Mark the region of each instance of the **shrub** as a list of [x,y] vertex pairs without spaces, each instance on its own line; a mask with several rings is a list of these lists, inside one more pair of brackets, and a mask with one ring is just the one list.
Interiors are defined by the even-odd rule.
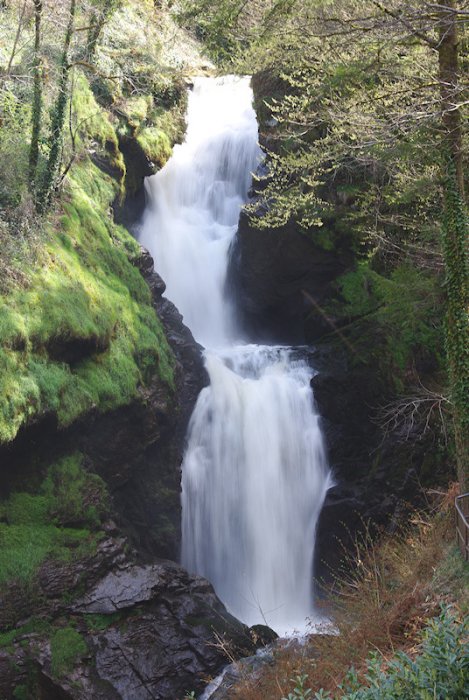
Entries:
[[[413,658],[408,654],[399,651],[387,664],[376,651],[370,655],[363,681],[353,667],[348,671],[345,681],[339,688],[340,692],[333,695],[322,690],[313,695],[316,700],[329,698],[337,700],[449,700],[465,700],[469,695],[469,622],[467,618],[459,620],[451,610],[445,608],[440,616],[432,620],[423,632],[421,646],[417,655]],[[310,691],[302,692],[305,678],[303,676],[301,687],[288,696],[288,700],[307,698]]]

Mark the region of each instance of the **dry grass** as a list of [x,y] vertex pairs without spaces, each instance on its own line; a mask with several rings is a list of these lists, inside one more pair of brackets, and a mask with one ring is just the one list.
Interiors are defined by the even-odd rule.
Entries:
[[305,647],[278,650],[273,666],[268,667],[260,678],[254,681],[248,679],[240,684],[230,697],[236,700],[277,700],[287,696],[295,686],[291,679],[304,674],[308,675],[307,686],[316,691],[323,688],[334,693],[352,663],[360,675],[366,670],[366,659],[370,651],[378,651],[386,661],[399,649],[412,654],[418,642],[420,633],[430,617],[439,614],[441,604],[451,602],[460,607],[463,613],[469,611],[468,571],[454,550],[453,504],[457,485],[446,494],[433,494],[434,503],[429,514],[415,513],[405,531],[398,536],[387,536],[376,546],[366,537],[357,547],[356,555],[344,569],[338,592],[330,603],[333,609],[334,622],[339,632],[338,636],[322,635],[311,636]]

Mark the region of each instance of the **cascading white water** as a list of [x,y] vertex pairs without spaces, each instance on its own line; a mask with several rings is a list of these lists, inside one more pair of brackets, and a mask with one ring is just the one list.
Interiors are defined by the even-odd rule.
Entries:
[[184,317],[185,324],[191,329],[196,339],[206,347],[222,346],[234,339],[233,309],[224,294],[228,249],[237,228],[240,210],[251,182],[251,175],[260,158],[256,117],[251,104],[252,94],[247,79],[224,79],[198,78],[189,96],[186,141],[181,145],[175,146],[172,158],[160,172],[147,180],[147,191],[151,207],[141,234],[141,243],[154,254],[157,270],[167,284],[166,296],[173,301]]
[[302,628],[313,613],[312,570],[316,522],[330,481],[321,434],[310,388],[311,369],[292,348],[238,344],[232,304],[225,292],[228,252],[260,153],[257,141],[257,125],[248,78],[229,77],[220,79],[198,78],[189,97],[187,139],[176,148],[168,164],[147,182],[149,203],[140,240],[153,254],[158,271],[167,284],[166,295],[176,304],[197,340],[206,347],[206,365],[212,384],[201,392],[189,426],[188,442],[182,470],[182,563],[192,571],[207,577],[232,613],[249,624],[266,622],[280,633]]

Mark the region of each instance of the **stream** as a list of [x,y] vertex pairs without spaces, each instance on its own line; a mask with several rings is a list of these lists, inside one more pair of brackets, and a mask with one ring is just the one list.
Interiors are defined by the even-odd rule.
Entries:
[[235,300],[229,296],[226,282],[230,248],[237,230],[240,211],[247,199],[253,173],[262,159],[249,77],[196,78],[189,96],[186,140],[175,148],[167,166],[146,181],[148,203],[139,240],[153,254],[156,269],[167,284],[166,296],[176,305],[197,341],[205,348],[205,361],[211,384],[200,394],[189,425],[186,451],[182,467],[182,564],[190,571],[208,578],[230,612],[248,625],[267,624],[282,636],[304,630],[316,617],[313,590],[313,559],[316,524],[327,490],[331,483],[320,426],[310,385],[313,370],[296,348],[253,344],[236,325]]

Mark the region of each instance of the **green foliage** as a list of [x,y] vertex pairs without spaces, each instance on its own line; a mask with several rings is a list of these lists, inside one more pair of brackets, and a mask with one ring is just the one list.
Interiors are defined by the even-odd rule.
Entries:
[[445,195],[445,213],[443,225],[443,240],[446,264],[446,279],[447,309],[445,341],[448,359],[455,429],[458,470],[462,493],[469,489],[469,319],[468,315],[469,301],[469,272],[468,255],[469,221],[468,212],[457,188],[454,168],[450,165],[444,185]]
[[352,317],[364,315],[378,308],[381,302],[376,287],[380,278],[371,268],[368,261],[361,261],[358,265],[356,270],[347,273],[341,276],[338,280],[340,291],[345,303],[341,308],[344,314]]
[[246,3],[242,0],[223,0],[216,2],[205,0],[201,2],[194,2],[190,0],[185,0],[181,5],[178,15],[179,22],[186,26],[194,26],[197,36],[203,43],[212,59],[220,64],[227,63],[232,63],[239,49],[239,43],[234,31],[234,27]]
[[60,63],[60,75],[57,86],[58,90],[56,98],[51,114],[51,123],[48,144],[49,150],[47,164],[42,176],[42,181],[35,197],[38,211],[44,211],[49,205],[57,184],[57,178],[60,165],[63,143],[63,134],[69,95],[69,51],[73,33],[76,9],[76,0],[70,0],[67,27],[65,35]]
[[122,3],[121,0],[102,0],[99,2],[93,2],[93,7],[89,24],[86,50],[86,54],[88,61],[92,61],[95,55],[98,42],[105,23],[112,15]]
[[[439,279],[433,275],[404,263],[396,267],[388,277],[373,270],[371,259],[359,263],[356,270],[345,274],[338,279],[342,302],[331,305],[331,309],[337,317],[355,321],[348,332],[359,354],[359,359],[367,364],[378,363],[382,373],[394,384],[396,389],[401,390],[407,373],[413,371],[413,364],[429,362],[441,364],[443,355],[443,331],[441,325],[442,292]],[[374,337],[374,342],[370,344],[370,332]],[[377,337],[381,340],[380,345],[376,341]]]
[[78,632],[71,627],[66,627],[56,631],[52,637],[50,642],[51,654],[51,669],[52,675],[56,678],[60,678],[66,676],[73,668],[78,661],[88,653],[88,648],[86,642]]
[[13,692],[13,697],[17,700],[29,700],[30,696],[27,685],[22,684],[17,686],[16,686]]
[[420,652],[414,660],[403,652],[398,653],[383,671],[381,658],[375,653],[370,656],[366,678],[366,688],[362,685],[352,668],[342,688],[341,700],[426,700],[445,700],[450,697],[454,700],[464,700],[469,694],[469,645],[468,641],[469,623],[467,619],[460,621],[449,611],[444,611],[439,617],[431,621],[424,633]]
[[439,617],[432,620],[424,631],[418,655],[414,658],[402,652],[398,652],[390,661],[384,664],[382,659],[377,652],[371,654],[367,663],[367,672],[360,677],[352,666],[344,681],[339,687],[339,692],[332,694],[321,689],[313,694],[312,689],[306,689],[307,674],[294,678],[295,688],[284,700],[304,700],[308,698],[319,700],[386,700],[463,700],[469,696],[469,622],[467,618],[460,620],[448,609],[443,611]]
[[287,698],[283,698],[282,700],[305,700],[311,697],[312,691],[311,689],[306,689],[305,684],[307,680],[307,674],[302,674],[304,675],[298,676],[294,679],[292,679],[295,684],[293,691],[288,694]]
[[106,629],[110,626],[122,618],[122,613],[118,611],[114,613],[108,614],[85,614],[85,621],[88,629],[94,632],[107,630]]
[[0,215],[3,208],[18,205],[27,191],[27,171],[28,149],[27,143],[24,137],[25,132],[29,127],[30,118],[27,106],[20,96],[15,93],[11,89],[0,87],[0,160],[2,164],[0,171]]

